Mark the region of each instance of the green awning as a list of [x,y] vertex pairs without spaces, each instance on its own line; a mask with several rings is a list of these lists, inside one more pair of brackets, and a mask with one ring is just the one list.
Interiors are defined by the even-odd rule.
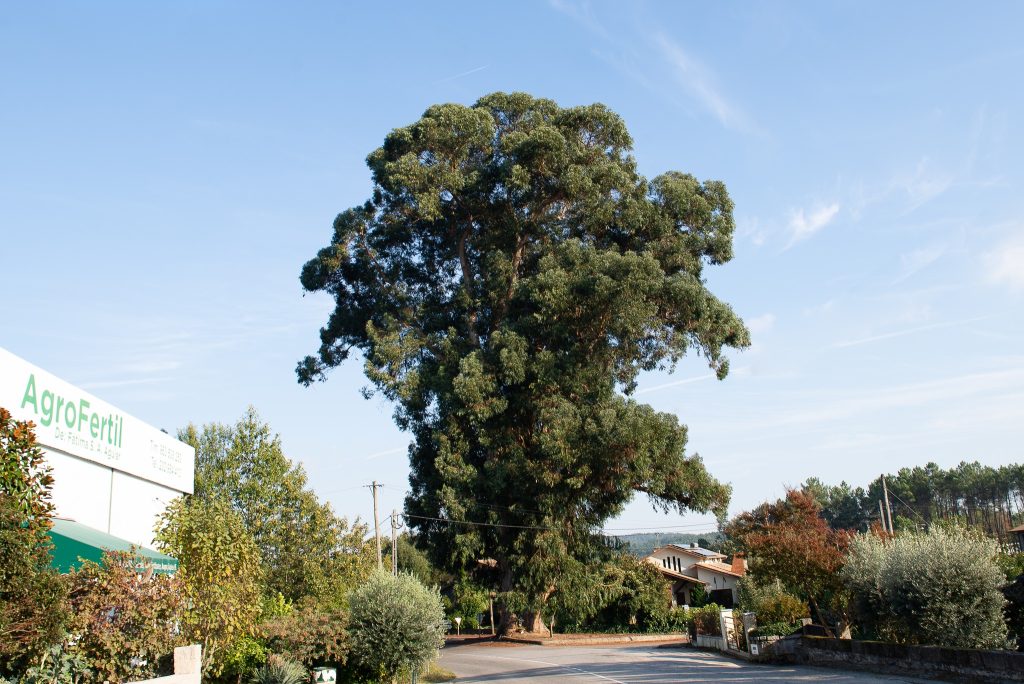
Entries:
[[170,556],[137,545],[109,534],[69,520],[53,519],[49,534],[53,542],[51,565],[63,574],[81,566],[83,558],[100,564],[104,551],[124,551],[133,553],[138,560],[140,567],[151,566],[156,573],[171,574],[178,570],[178,561]]

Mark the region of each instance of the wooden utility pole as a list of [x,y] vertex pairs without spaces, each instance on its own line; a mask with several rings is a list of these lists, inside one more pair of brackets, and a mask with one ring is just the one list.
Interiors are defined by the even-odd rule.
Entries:
[[391,517],[391,539],[392,571],[393,575],[397,577],[398,573],[397,546],[397,541],[398,521],[397,510],[393,509]]
[[886,517],[888,524],[888,529],[890,535],[894,534],[890,504],[886,481],[883,474],[881,477],[884,499]]
[[371,486],[373,495],[373,504],[374,526],[376,546],[377,561],[378,569],[382,570],[383,566],[382,559],[382,553],[379,522],[377,489],[381,486],[377,481],[373,481]]
[[881,499],[878,500],[879,514],[879,519],[880,525],[885,532],[886,530],[886,524],[885,520],[883,504]]

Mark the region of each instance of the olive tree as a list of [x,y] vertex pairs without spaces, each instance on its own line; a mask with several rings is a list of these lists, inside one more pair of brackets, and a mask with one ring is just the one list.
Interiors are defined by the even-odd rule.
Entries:
[[445,617],[441,598],[437,590],[428,588],[409,574],[391,575],[382,571],[375,571],[368,580],[351,594],[350,602],[349,632],[350,646],[349,658],[367,671],[385,680],[393,679],[400,671],[418,668],[430,662],[444,643]]
[[995,542],[971,531],[934,527],[927,532],[904,532],[888,540],[868,533],[859,535],[853,541],[841,575],[851,590],[857,623],[867,635],[900,642],[966,648],[1002,648],[1008,645],[1007,628],[1003,617],[1004,597],[1000,589],[1005,579],[994,559],[998,550]]

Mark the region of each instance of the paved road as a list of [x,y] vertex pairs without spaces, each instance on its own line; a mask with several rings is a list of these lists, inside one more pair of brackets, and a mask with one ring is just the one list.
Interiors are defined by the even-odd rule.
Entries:
[[545,684],[570,681],[574,684],[644,684],[699,682],[743,683],[748,682],[822,682],[842,684],[925,682],[921,680],[798,666],[770,666],[745,663],[710,652],[687,648],[662,649],[639,645],[554,647],[485,643],[444,648],[439,663],[459,676],[455,684],[471,684],[482,682]]

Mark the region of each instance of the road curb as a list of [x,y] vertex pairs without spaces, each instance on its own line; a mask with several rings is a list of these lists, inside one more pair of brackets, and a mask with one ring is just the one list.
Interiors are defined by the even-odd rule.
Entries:
[[637,643],[654,643],[677,642],[680,646],[687,643],[685,635],[677,634],[623,634],[619,635],[562,636],[550,637],[527,637],[516,635],[500,637],[500,641],[528,645],[553,646],[597,645],[607,645]]

